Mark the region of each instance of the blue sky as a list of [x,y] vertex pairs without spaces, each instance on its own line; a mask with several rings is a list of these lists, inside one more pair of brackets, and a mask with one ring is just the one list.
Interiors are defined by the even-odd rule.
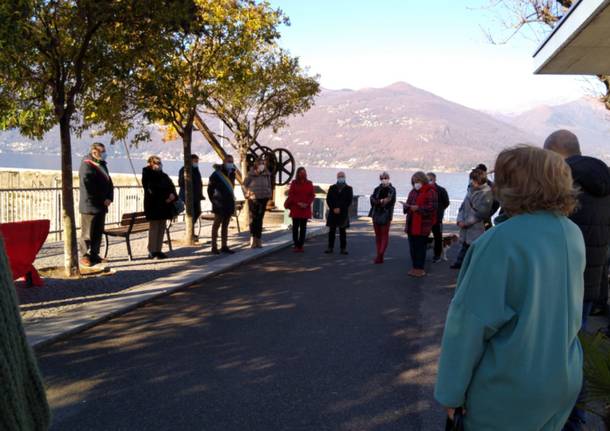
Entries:
[[449,99],[473,108],[506,112],[520,111],[541,103],[559,103],[574,99],[591,92],[590,85],[581,78],[565,77],[533,76],[532,54],[539,43],[531,36],[514,38],[506,45],[492,45],[484,33],[486,29],[501,39],[506,33],[501,10],[487,8],[491,0],[419,0],[271,0],[271,4],[282,9],[290,18],[291,26],[283,29],[282,45],[301,58],[303,64],[310,67],[312,73],[320,74],[322,86],[333,89],[348,88],[382,87],[398,81],[404,81]]

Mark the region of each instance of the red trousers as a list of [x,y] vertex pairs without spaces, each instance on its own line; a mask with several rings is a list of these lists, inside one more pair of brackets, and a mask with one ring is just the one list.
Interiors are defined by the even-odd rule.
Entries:
[[378,256],[383,256],[387,248],[389,240],[389,234],[391,223],[384,225],[380,225],[374,224],[374,228],[376,240],[376,248]]

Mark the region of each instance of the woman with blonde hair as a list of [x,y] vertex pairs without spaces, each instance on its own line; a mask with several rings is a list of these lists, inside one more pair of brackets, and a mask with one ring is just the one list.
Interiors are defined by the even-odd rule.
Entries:
[[445,325],[435,397],[447,410],[450,418],[463,409],[465,430],[521,430],[558,431],[562,429],[578,396],[582,381],[582,351],[578,338],[581,321],[585,260],[584,241],[579,228],[566,217],[576,208],[576,195],[569,167],[559,155],[526,145],[502,151],[495,164],[495,192],[509,218],[473,242],[466,255]]

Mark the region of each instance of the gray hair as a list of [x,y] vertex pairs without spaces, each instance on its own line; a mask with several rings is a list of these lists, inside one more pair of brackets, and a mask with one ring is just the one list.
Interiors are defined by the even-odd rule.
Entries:
[[577,155],[581,155],[581,151],[579,141],[576,135],[568,130],[558,130],[548,136],[544,143],[544,149],[552,151],[561,155],[565,158]]

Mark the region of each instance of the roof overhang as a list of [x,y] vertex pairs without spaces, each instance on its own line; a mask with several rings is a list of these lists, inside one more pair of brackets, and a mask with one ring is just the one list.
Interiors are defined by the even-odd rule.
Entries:
[[535,69],[536,74],[594,75],[610,75],[610,0],[581,0],[574,4],[568,13],[557,25],[552,33],[538,49],[534,55]]

